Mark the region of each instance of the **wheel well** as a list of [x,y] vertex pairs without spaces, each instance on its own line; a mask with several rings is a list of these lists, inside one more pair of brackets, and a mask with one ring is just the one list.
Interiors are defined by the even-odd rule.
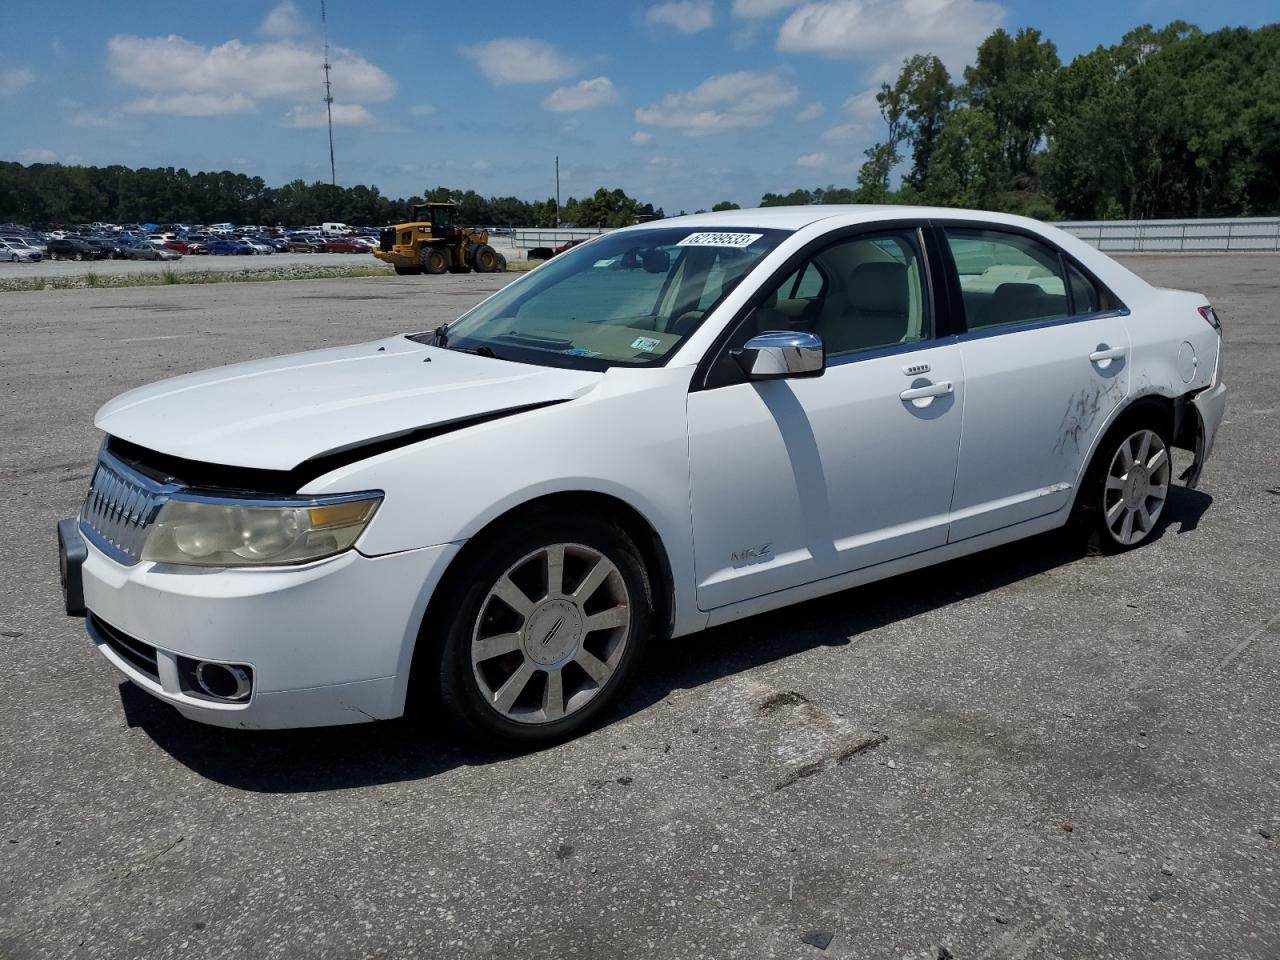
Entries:
[[[666,550],[657,533],[644,517],[627,503],[610,495],[587,491],[574,491],[545,495],[519,505],[494,518],[472,537],[450,563],[433,594],[424,616],[424,625],[440,621],[438,605],[456,594],[452,582],[474,554],[483,549],[493,531],[527,516],[546,517],[549,513],[560,512],[581,515],[586,513],[612,520],[620,525],[640,552],[652,585],[654,608],[653,622],[655,633],[669,634],[674,618],[674,581]],[[420,631],[419,646],[424,637]]]
[[1107,437],[1122,424],[1139,418],[1155,420],[1173,444],[1176,438],[1178,407],[1173,400],[1158,394],[1150,394],[1136,399],[1124,408],[1113,420],[1106,430],[1099,438],[1090,456],[1089,461],[1081,476],[1081,482],[1076,494],[1074,511],[1081,510],[1080,491],[1088,488],[1100,467],[1098,458],[1105,450]]

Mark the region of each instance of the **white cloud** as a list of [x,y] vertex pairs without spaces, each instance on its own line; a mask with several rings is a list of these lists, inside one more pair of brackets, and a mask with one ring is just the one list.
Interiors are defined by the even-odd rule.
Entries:
[[1000,4],[986,0],[825,0],[806,4],[789,16],[780,29],[777,50],[794,53],[813,53],[831,57],[873,56],[892,62],[907,53],[931,52],[940,57],[954,72],[971,57],[978,43],[1003,22],[1005,10]]
[[124,110],[133,113],[154,113],[188,117],[204,117],[221,116],[251,111],[254,107],[254,100],[242,93],[219,94],[213,93],[178,93],[170,95],[154,95],[133,100],[124,105]]
[[574,63],[560,54],[554,46],[543,40],[531,38],[501,38],[461,48],[463,54],[473,60],[484,75],[495,85],[504,85],[528,83],[549,83],[563,79],[575,71]]
[[122,116],[118,111],[98,112],[88,109],[81,109],[73,112],[67,117],[67,121],[73,126],[84,129],[109,129],[119,127]]
[[434,105],[428,104],[418,104],[413,106],[409,110],[410,114],[421,117],[431,116],[437,113],[437,109]]
[[732,12],[734,16],[745,18],[761,18],[768,17],[800,4],[801,0],[733,0]]
[[10,96],[16,94],[33,82],[35,74],[28,68],[11,68],[0,70],[0,96]]
[[796,161],[797,165],[810,168],[820,167],[826,165],[830,159],[827,153],[823,152],[817,152],[801,156]]
[[544,108],[556,112],[568,112],[592,110],[617,100],[617,92],[611,81],[604,75],[569,86],[557,88],[543,100]]
[[653,133],[638,130],[633,133],[631,137],[631,142],[638,145],[645,145],[649,143],[653,140]]
[[819,102],[813,102],[804,107],[797,115],[797,120],[802,121],[810,121],[821,117],[825,112],[825,108],[823,104]]
[[287,38],[301,36],[310,32],[311,27],[296,4],[290,0],[285,0],[271,10],[259,29],[259,35],[275,38]]
[[872,121],[881,119],[880,105],[877,99],[877,90],[869,89],[849,96],[842,105],[843,112],[859,120]]
[[[150,93],[125,105],[128,112],[210,117],[252,111],[261,100],[313,101],[318,98],[322,76],[322,54],[319,49],[286,41],[253,43],[234,40],[208,48],[175,35],[146,38],[121,34],[108,40],[108,69],[119,82],[144,89]],[[355,52],[339,47],[330,49],[335,94],[348,104],[386,100],[395,94],[396,84],[386,73]]]
[[[324,103],[312,106],[297,105],[293,107],[286,113],[284,121],[286,126],[298,128],[326,127],[329,118]],[[332,104],[332,121],[335,126],[358,126],[372,124],[376,119],[372,113],[361,104],[336,103]]]
[[16,155],[18,162],[23,164],[46,163],[52,163],[57,161],[57,154],[50,150],[41,148],[32,148],[21,151]]
[[679,129],[690,135],[708,134],[736,128],[764,126],[773,120],[773,111],[795,102],[799,91],[795,86],[777,74],[747,71],[711,76],[693,90],[668,93],[657,103],[635,111],[635,120],[642,125]]
[[646,12],[646,22],[653,24],[666,24],[686,34],[693,34],[711,27],[714,21],[714,14],[711,0],[675,0],[649,7]]
[[859,123],[848,123],[831,128],[824,132],[822,140],[833,143],[842,143],[854,140],[863,135],[866,127]]

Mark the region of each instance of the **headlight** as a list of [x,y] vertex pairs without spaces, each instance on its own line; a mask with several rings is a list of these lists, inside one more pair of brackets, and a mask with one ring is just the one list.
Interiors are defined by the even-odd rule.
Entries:
[[162,563],[223,567],[298,564],[332,556],[350,548],[370,521],[382,499],[381,493],[365,493],[336,497],[271,500],[238,500],[177,494],[163,504],[142,551],[142,559]]

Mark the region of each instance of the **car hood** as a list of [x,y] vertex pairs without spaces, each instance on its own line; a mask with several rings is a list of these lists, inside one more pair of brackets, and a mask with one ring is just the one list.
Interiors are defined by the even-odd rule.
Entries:
[[604,374],[515,363],[431,347],[401,336],[384,340],[238,364],[164,380],[120,395],[100,408],[94,423],[108,434],[155,451],[190,460],[252,468],[290,470],[307,460],[419,430],[581,396],[598,384]]

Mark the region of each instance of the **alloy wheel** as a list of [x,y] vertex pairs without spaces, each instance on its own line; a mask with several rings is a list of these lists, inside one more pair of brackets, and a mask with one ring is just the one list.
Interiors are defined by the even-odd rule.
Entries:
[[1106,476],[1102,504],[1105,526],[1114,540],[1124,546],[1132,546],[1146,538],[1154,528],[1166,502],[1171,475],[1171,464],[1168,449],[1162,438],[1152,430],[1144,429],[1132,434],[1121,443],[1113,457]]
[[487,705],[508,720],[534,725],[556,722],[582,709],[606,687],[621,662],[631,627],[631,602],[625,580],[615,564],[597,549],[576,543],[557,543],[538,549],[516,562],[497,580],[483,600],[472,635],[471,659],[474,678]]

